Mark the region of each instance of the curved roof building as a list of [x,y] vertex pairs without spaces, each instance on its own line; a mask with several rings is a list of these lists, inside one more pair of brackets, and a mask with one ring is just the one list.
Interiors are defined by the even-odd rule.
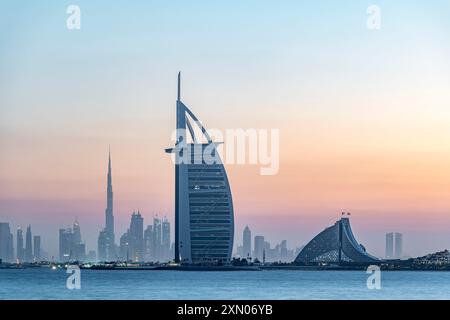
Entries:
[[379,259],[367,253],[363,245],[359,244],[353,234],[348,217],[343,217],[332,226],[327,228],[316,236],[304,247],[295,260],[296,263],[302,264],[306,264],[324,262],[331,262],[340,263],[344,262],[367,263],[376,263],[381,261]]
[[177,111],[176,142],[174,148],[166,149],[166,153],[174,153],[175,167],[175,262],[191,264],[209,264],[228,263],[231,258],[234,234],[234,220],[232,196],[226,172],[217,150],[217,143],[213,142],[207,131],[198,119],[180,99],[180,74],[178,74],[178,98],[176,104]]

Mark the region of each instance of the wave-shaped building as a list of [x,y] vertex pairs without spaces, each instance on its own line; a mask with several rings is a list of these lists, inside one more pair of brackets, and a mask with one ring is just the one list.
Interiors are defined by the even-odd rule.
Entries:
[[176,140],[175,147],[166,149],[166,153],[174,153],[175,167],[175,262],[194,264],[227,264],[231,259],[234,234],[234,220],[232,196],[226,172],[217,150],[217,143],[213,142],[206,129],[192,112],[180,99],[180,74],[178,74],[178,96],[176,104]]
[[382,261],[368,253],[367,254],[365,247],[361,244],[357,242],[350,225],[350,221],[348,217],[343,217],[333,225],[327,228],[316,236],[304,247],[296,258],[294,262],[300,264],[327,263],[378,263]]

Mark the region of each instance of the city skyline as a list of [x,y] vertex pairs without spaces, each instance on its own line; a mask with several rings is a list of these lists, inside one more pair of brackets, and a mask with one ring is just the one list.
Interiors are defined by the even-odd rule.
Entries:
[[[44,251],[41,245],[41,235],[32,235],[33,243],[31,249],[33,254],[31,259],[25,257],[26,245],[21,227],[17,227],[17,234],[22,236],[14,237],[10,231],[10,238],[5,238],[10,229],[8,222],[0,222],[0,234],[2,238],[0,252],[0,258],[8,262],[28,262],[51,261],[59,262],[78,261],[91,262],[102,261],[98,256],[96,250],[86,246],[81,234],[81,227],[77,218],[71,226],[59,229],[58,252],[52,255]],[[114,261],[155,262],[165,262],[174,260],[174,242],[171,242],[171,227],[167,217],[159,218],[158,215],[153,216],[153,225],[147,224],[144,231],[144,220],[138,211],[132,213],[130,226],[120,238],[117,248],[117,254]],[[251,238],[251,231],[248,225],[242,230],[244,234],[243,243],[235,243],[232,255],[233,258],[245,258],[262,260],[264,250],[269,250],[267,262],[293,262],[295,257],[304,245],[289,247],[286,240],[282,240],[272,248],[272,242],[260,234],[254,237],[260,239],[259,249],[250,247],[248,255],[243,255],[245,246],[245,236],[246,232]],[[136,255],[135,248],[127,250],[131,247],[136,246],[136,228],[143,230],[137,232],[142,237],[139,251]],[[9,250],[18,250],[10,255]],[[26,229],[31,232],[31,224]],[[156,231],[158,227],[159,237]],[[20,242],[23,247],[20,249]],[[158,244],[160,248],[155,248]]]
[[[87,247],[96,248],[98,233],[104,226],[104,168],[107,146],[111,144],[114,156],[116,238],[127,230],[130,212],[139,209],[145,220],[155,213],[173,219],[173,163],[160,153],[169,145],[175,114],[173,107],[173,77],[181,68],[186,78],[183,100],[217,128],[280,128],[280,172],[274,176],[261,176],[257,167],[249,165],[227,165],[227,173],[232,183],[236,233],[235,242],[241,243],[241,230],[248,224],[260,234],[277,242],[284,240],[295,246],[305,244],[344,209],[353,213],[352,227],[369,251],[380,257],[385,255],[385,232],[398,229],[409,238],[403,254],[415,256],[450,248],[450,184],[448,110],[450,74],[449,51],[445,32],[449,27],[445,14],[450,5],[441,1],[440,11],[428,4],[408,3],[408,13],[400,3],[383,3],[383,28],[376,32],[366,30],[366,4],[327,4],[323,6],[288,1],[281,9],[257,2],[241,3],[232,8],[224,4],[170,4],[153,7],[143,3],[120,8],[82,1],[83,18],[82,30],[71,32],[64,27],[65,7],[54,4],[29,4],[26,9],[12,2],[5,5],[2,22],[14,18],[14,32],[1,33],[0,118],[0,220],[9,223],[15,238],[18,225],[23,227],[23,241],[28,224],[42,237],[42,247],[57,254],[58,230],[77,218],[83,227]],[[173,11],[185,13],[173,22]]]
[[[182,259],[182,254],[177,249],[177,240],[172,244],[170,236],[170,224],[166,216],[161,221],[157,214],[153,218],[153,225],[148,225],[144,231],[144,221],[139,210],[132,213],[130,226],[120,238],[120,241],[116,244],[114,239],[113,190],[112,179],[111,148],[109,145],[108,158],[106,192],[105,228],[100,231],[97,243],[97,251],[88,249],[82,240],[79,222],[76,218],[73,227],[59,228],[59,246],[58,255],[51,255],[51,259],[47,252],[43,260],[54,260],[57,256],[61,262],[72,261],[123,261],[146,262],[181,261],[174,258],[178,255]],[[233,230],[231,242],[235,244],[230,246],[227,257],[223,262],[230,261],[232,257],[251,259],[261,262],[267,261],[272,262],[280,261],[292,263],[305,245],[301,244],[289,250],[287,246],[287,240],[282,240],[275,248],[271,248],[271,243],[265,240],[264,236],[258,234],[254,238],[254,249],[251,248],[251,231],[247,224],[243,230],[242,246],[235,242]],[[14,255],[10,255],[9,248],[10,242],[14,241],[12,232],[8,238],[9,223],[1,223],[2,231],[2,254],[6,257],[6,261],[17,261],[26,262],[39,261],[41,257],[40,236],[32,236],[30,224],[27,228],[25,242],[25,246],[21,227],[17,227],[16,252],[16,259],[10,260]],[[189,141],[186,137],[188,126],[192,141],[198,141],[185,113],[189,114],[200,128],[209,144],[213,143],[206,130],[195,116],[180,100],[180,90],[181,84],[179,71],[178,76],[177,111],[177,131],[178,141]],[[397,232],[386,233],[385,258],[403,258],[403,234]],[[205,169],[216,171],[216,167],[203,164],[201,168],[197,164],[188,168],[196,172],[200,170],[204,180]],[[216,188],[215,184],[208,183],[200,186],[198,176],[192,176],[189,181],[194,177],[197,185],[193,185],[193,190]],[[176,152],[174,148],[166,149],[166,153],[180,153],[185,147],[177,142],[175,146],[182,147]],[[194,230],[190,227],[180,233],[190,234]],[[348,221],[350,213],[341,212],[341,216],[347,215],[345,220]],[[192,154],[188,156],[193,162],[195,152],[191,150]],[[189,217],[191,213],[186,210],[183,214]],[[228,186],[228,196],[231,200],[230,188]],[[192,261],[185,258],[180,260],[185,262]],[[188,149],[197,150],[188,144]],[[175,158],[176,163],[181,162]],[[169,253],[172,246],[173,252]],[[204,260],[196,260],[197,263]],[[220,227],[217,231],[222,231]],[[186,238],[185,234],[182,238]]]

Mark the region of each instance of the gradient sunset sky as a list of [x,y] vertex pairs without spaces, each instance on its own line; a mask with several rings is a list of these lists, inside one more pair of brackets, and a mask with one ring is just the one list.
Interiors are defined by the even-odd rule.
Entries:
[[[182,71],[182,99],[209,128],[274,128],[280,130],[280,170],[276,176],[260,176],[258,166],[226,165],[233,193],[236,227],[235,244],[241,244],[243,226],[248,224],[254,234],[264,235],[272,244],[286,238],[290,249],[303,244],[339,218],[341,211],[351,211],[353,228],[357,238],[373,254],[384,257],[384,233],[395,231],[404,233],[404,253],[415,256],[450,247],[450,1],[419,1],[205,1],[1,1],[0,10],[0,221],[10,223],[14,230],[32,224],[34,234],[41,234],[43,248],[56,256],[58,229],[79,220],[88,249],[96,249],[97,232],[105,225],[107,146],[111,144],[117,240],[126,229],[133,209],[140,209],[147,225],[155,213],[173,220],[174,175],[173,165],[163,149],[172,145],[171,136],[175,123],[176,73]],[[81,30],[68,31],[66,9],[72,3],[81,7]],[[368,30],[366,8],[374,3],[381,8],[381,31]]]

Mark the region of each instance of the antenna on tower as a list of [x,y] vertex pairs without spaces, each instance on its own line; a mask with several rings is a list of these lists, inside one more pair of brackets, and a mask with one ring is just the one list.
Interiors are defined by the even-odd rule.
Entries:
[[181,72],[179,72],[178,75],[178,85],[177,96],[177,100],[180,101],[181,91]]

